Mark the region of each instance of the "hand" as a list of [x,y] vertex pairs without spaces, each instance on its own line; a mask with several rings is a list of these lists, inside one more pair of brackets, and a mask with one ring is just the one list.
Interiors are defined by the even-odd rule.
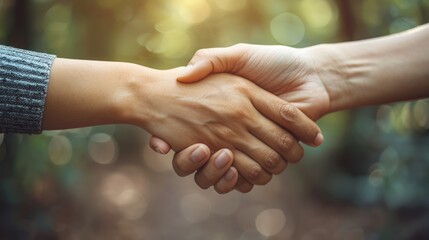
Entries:
[[[298,162],[302,157],[304,151],[293,136],[297,137],[308,144],[312,144],[320,132],[316,124],[301,112],[291,105],[277,97],[261,89],[255,85],[236,76],[225,74],[212,75],[204,81],[193,84],[185,84],[176,82],[177,70],[161,71],[153,76],[154,84],[149,90],[154,98],[145,106],[135,106],[139,109],[149,108],[157,110],[144,114],[152,117],[142,124],[146,130],[166,140],[175,151],[179,151],[192,144],[201,142],[207,145],[211,152],[224,148],[229,148],[234,156],[234,165],[242,177],[238,176],[238,181],[249,182],[253,184],[266,184],[271,178],[271,174],[280,173],[286,166],[288,162]],[[215,157],[214,164],[220,170],[229,169],[226,155],[219,152],[219,157]],[[132,99],[140,99],[138,95]],[[274,121],[282,126],[275,125]],[[209,178],[210,183],[213,178]],[[267,119],[264,115],[271,119]]]
[[267,46],[259,45],[239,44],[231,47],[224,48],[202,49],[197,52],[181,75],[178,80],[182,82],[193,82],[201,80],[206,76],[212,73],[226,72],[243,77],[251,81],[260,87],[272,93],[293,104],[303,111],[309,117],[314,120],[318,119],[329,111],[330,101],[328,92],[319,74],[320,66],[324,61],[322,58],[328,57],[322,54],[317,47],[313,47],[301,49],[297,49],[284,46]]
[[[317,61],[313,58],[319,58],[320,54],[316,52],[316,48],[300,49],[296,49],[283,46],[263,46],[243,44],[239,44],[234,46],[226,48],[203,49],[197,52],[186,69],[178,79],[183,82],[192,82],[200,80],[211,73],[222,72],[226,72],[238,75],[246,78],[264,89],[273,93],[295,105],[314,120],[316,120],[328,112],[330,103],[329,95],[322,80],[319,76],[318,68],[316,64],[324,61]],[[158,148],[158,152],[168,152],[169,148],[163,141],[157,138],[151,138],[151,146]],[[175,155],[176,166],[186,162],[189,156],[184,153]],[[320,145],[324,139],[321,135],[314,145]],[[231,190],[233,188],[219,190],[214,185],[216,190],[223,193]],[[188,174],[190,174],[198,168],[188,168]],[[210,174],[219,175],[219,172]],[[197,184],[200,182],[196,179]]]

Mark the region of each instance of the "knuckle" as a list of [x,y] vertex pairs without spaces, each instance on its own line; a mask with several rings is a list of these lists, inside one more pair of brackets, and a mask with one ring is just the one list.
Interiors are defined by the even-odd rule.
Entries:
[[[229,108],[224,110],[222,114],[227,118],[234,122],[234,123],[239,121],[240,122],[244,123],[246,125],[250,125],[251,127],[251,123],[255,122],[254,118],[251,116],[252,114],[247,108],[242,105],[244,104],[239,105],[234,103],[231,103],[232,106]],[[231,130],[233,129],[229,129],[229,131],[233,132],[237,131],[237,129]]]
[[235,90],[240,93],[245,94],[249,94],[250,90],[249,88],[250,88],[248,83],[242,79],[238,78],[239,77],[234,77],[232,81],[233,81],[232,85]]
[[242,108],[235,108],[231,115],[235,118],[238,119],[246,119],[248,118],[248,114],[246,110]]
[[287,152],[291,150],[295,143],[295,139],[289,134],[283,134],[281,137],[280,141],[282,149]]
[[282,118],[288,122],[293,122],[295,121],[297,117],[298,111],[296,107],[289,103],[283,103],[280,108],[280,114]]
[[239,71],[243,68],[244,68],[250,58],[249,55],[249,44],[239,43],[237,44],[232,46],[231,51],[234,55],[234,67],[232,68],[232,72],[235,73]]
[[[207,128],[213,133],[217,136],[217,139],[214,139],[210,140],[212,141],[210,145],[212,150],[213,149],[217,149],[226,148],[233,149],[235,144],[241,141],[243,137],[240,136],[240,133],[242,133],[243,129],[238,129],[238,128],[234,130],[230,127],[224,126],[218,124],[216,125],[207,125]],[[223,141],[222,139],[228,139],[228,142]],[[216,152],[212,152],[211,155],[212,155]]]
[[207,49],[199,49],[199,51],[198,49],[194,55],[194,58],[203,58],[208,56],[209,54],[209,50]]
[[261,181],[264,170],[260,167],[262,166],[257,165],[253,165],[249,167],[246,175],[249,180],[254,183]]
[[278,167],[283,160],[280,155],[275,152],[271,150],[267,152],[265,155],[265,159],[263,161],[266,167],[270,169],[274,169]]

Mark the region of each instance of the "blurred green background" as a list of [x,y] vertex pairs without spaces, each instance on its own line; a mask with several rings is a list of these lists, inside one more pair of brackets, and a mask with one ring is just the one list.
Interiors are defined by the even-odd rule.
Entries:
[[[257,187],[249,194],[232,193],[218,196],[212,189],[202,190],[197,187],[192,177],[180,178],[172,172],[171,162],[172,154],[160,158],[147,147],[148,135],[136,126],[106,126],[65,131],[48,131],[40,135],[0,135],[0,239],[57,239],[64,240],[87,239],[209,239],[217,240],[228,239],[251,240],[268,239],[293,240],[429,239],[429,100],[365,108],[326,116],[319,122],[326,138],[324,145],[316,149],[307,148],[305,159],[299,164],[290,167],[265,187]],[[429,0],[262,0],[0,0],[0,44],[56,54],[61,57],[132,62],[155,68],[164,69],[186,64],[196,50],[201,48],[227,46],[242,42],[261,44],[279,44],[302,47],[320,43],[356,40],[396,33],[429,22]]]

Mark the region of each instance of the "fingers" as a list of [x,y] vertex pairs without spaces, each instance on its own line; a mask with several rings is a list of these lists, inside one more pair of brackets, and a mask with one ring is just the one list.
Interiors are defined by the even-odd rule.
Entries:
[[234,150],[233,152],[234,156],[234,160],[233,165],[238,171],[241,176],[250,183],[256,185],[264,185],[268,183],[272,178],[272,174],[263,169],[261,165],[239,150]]
[[323,141],[323,136],[317,124],[310,119],[302,112],[298,108],[276,96],[264,91],[256,91],[250,96],[253,104],[257,110],[270,119],[289,131],[291,133],[299,140],[310,146],[319,146]]
[[150,147],[155,151],[161,154],[167,154],[171,149],[170,145],[161,139],[157,137],[153,136],[151,136],[149,143]]
[[178,81],[182,82],[189,83],[201,80],[207,76],[212,73],[233,73],[242,67],[245,63],[245,59],[244,55],[247,51],[244,51],[244,44],[243,44],[225,48],[220,48],[202,49],[197,51],[189,63],[189,64],[183,71],[177,79]]
[[235,186],[235,189],[240,192],[245,193],[246,193],[250,192],[253,188],[254,185],[250,183],[244,178],[240,175],[238,175],[237,182]]
[[180,176],[186,176],[198,170],[198,171],[195,175],[195,180],[198,186],[204,189],[214,186],[215,191],[221,194],[228,193],[234,189],[238,178],[238,172],[236,168],[230,166],[232,165],[233,157],[231,151],[224,149],[218,151],[209,158],[210,152],[209,148],[203,144],[196,144],[180,152],[175,154],[173,161],[173,167],[176,173]]
[[200,188],[206,189],[213,185],[221,179],[224,174],[228,171],[233,162],[233,156],[231,151],[227,149],[222,149],[217,152],[211,156],[209,161],[203,167],[199,169],[195,175],[195,181]]
[[[286,168],[287,164],[286,159],[279,154],[276,150],[272,149],[272,146],[264,143],[262,139],[249,134],[251,136],[246,138],[245,144],[240,144],[238,147],[242,153],[245,153],[248,157],[254,161],[259,165],[266,171],[271,174],[278,174],[282,172]],[[277,133],[269,131],[272,129],[267,128],[261,135],[279,146],[282,144],[276,142],[276,137]],[[254,180],[247,178],[251,183],[258,184]],[[243,173],[239,168],[240,173],[244,176]],[[276,124],[270,123],[274,126]]]
[[236,168],[234,167],[230,167],[226,174],[217,182],[214,186],[215,191],[220,194],[224,194],[229,192],[233,190],[235,186],[238,179],[238,172]]
[[[265,148],[255,149],[256,153],[249,156],[255,159],[260,159],[259,163],[268,171],[273,174],[278,174],[284,170],[287,164],[284,160],[288,162],[295,163],[299,162],[302,158],[304,154],[304,150],[294,136],[268,119],[261,115],[258,119],[259,127],[254,127],[249,129],[254,136],[265,144]],[[249,145],[243,146],[248,148],[257,145]],[[252,149],[245,149],[246,153]],[[268,145],[271,148],[267,148]]]
[[[178,153],[175,154],[173,161],[173,167],[176,173],[180,176],[186,176],[197,170],[199,171],[195,175],[195,180],[198,186],[204,189],[214,186],[215,191],[221,194],[225,194],[235,189],[240,192],[246,193],[252,190],[253,184],[239,173],[236,167],[230,167],[233,163],[233,156],[230,150],[224,149],[218,151],[209,158],[210,151],[208,147],[203,144],[195,144]],[[235,151],[238,155],[235,165],[249,178],[254,180],[257,184],[265,184],[271,180],[271,175],[267,173],[262,175],[259,169],[263,169],[258,164],[239,151]]]
[[172,162],[174,171],[180,176],[186,176],[194,172],[201,167],[206,163],[210,156],[210,149],[206,145],[202,144],[195,144],[175,154]]

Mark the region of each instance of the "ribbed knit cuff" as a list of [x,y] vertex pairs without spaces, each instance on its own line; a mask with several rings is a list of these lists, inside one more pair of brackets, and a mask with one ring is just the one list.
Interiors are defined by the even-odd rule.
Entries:
[[49,77],[52,64],[56,56],[43,53],[39,53],[0,45],[0,132],[19,133],[40,133],[42,129],[42,121]]

